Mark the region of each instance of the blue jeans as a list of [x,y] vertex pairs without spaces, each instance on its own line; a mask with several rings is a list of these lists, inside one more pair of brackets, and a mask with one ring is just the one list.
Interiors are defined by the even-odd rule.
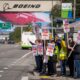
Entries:
[[66,74],[66,60],[61,60],[60,62],[61,70],[61,74],[64,75]]
[[74,60],[74,76],[76,77],[80,77],[80,60]]

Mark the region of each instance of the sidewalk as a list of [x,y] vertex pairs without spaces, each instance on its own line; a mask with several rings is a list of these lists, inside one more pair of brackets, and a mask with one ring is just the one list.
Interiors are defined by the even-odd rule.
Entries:
[[[26,77],[28,77],[28,80],[80,80],[80,79],[75,79],[71,77],[67,76],[62,76],[60,74],[60,67],[58,63],[57,66],[57,72],[58,76],[55,75],[51,76],[40,76],[38,72],[33,71],[33,70],[35,66],[35,60],[33,56],[29,55],[28,58],[26,58],[21,62],[18,64],[18,63],[14,66],[22,66],[20,65],[24,66],[25,64],[25,66],[21,73],[19,77],[20,78],[16,80],[25,80],[21,78]],[[66,70],[67,68],[67,75],[69,74],[69,70],[67,66]]]
[[[65,76],[61,76],[60,73],[60,68],[58,64],[57,69],[57,75],[49,76],[40,76],[39,73],[38,73],[34,71],[32,71],[33,74],[32,75],[28,74],[29,80],[80,80],[80,78],[76,79],[72,78],[74,77]],[[69,74],[69,70],[67,66],[66,71],[67,69],[67,76]]]

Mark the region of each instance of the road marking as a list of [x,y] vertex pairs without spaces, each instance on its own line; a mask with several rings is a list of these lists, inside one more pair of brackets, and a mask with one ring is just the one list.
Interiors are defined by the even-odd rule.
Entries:
[[32,52],[27,53],[23,56],[14,62],[10,65],[7,66],[10,67],[14,65],[24,58],[32,53],[34,51],[30,51]]
[[0,70],[0,73],[5,72],[2,70]]
[[40,76],[40,78],[46,79],[50,78],[50,76]]
[[3,69],[7,70],[9,68],[5,67]]
[[29,80],[27,76],[23,77],[22,78],[21,80]]
[[1,78],[3,76],[1,75],[0,75]]

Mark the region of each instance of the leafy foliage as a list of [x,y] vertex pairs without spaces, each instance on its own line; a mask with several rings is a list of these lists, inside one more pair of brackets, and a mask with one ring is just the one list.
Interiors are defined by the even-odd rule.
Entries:
[[[16,42],[20,42],[21,40],[21,28],[19,27],[17,27],[14,32],[10,33],[10,37],[9,35],[10,40],[14,40]],[[31,31],[32,31],[32,25],[30,24],[28,25],[25,26],[27,27],[23,27],[23,31],[28,31],[26,32]]]
[[57,23],[54,21],[54,19],[62,17],[61,16],[61,5],[56,4],[52,9],[51,12],[50,16],[53,20],[53,26],[56,26]]
[[21,38],[21,32],[20,27],[17,27],[14,32],[10,33],[10,37],[9,35],[10,40],[14,40],[16,42],[20,42]]

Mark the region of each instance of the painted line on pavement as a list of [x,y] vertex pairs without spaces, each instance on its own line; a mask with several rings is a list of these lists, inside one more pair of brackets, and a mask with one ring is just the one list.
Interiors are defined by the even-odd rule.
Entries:
[[5,72],[2,70],[0,70],[0,73]]
[[23,56],[14,62],[10,65],[7,66],[10,67],[14,65],[24,58],[31,54],[33,51],[32,51],[28,53],[27,53]]
[[40,78],[47,79],[51,78],[49,77],[51,76],[40,76]]
[[9,68],[5,67],[3,69],[7,70]]
[[29,80],[27,76],[24,76],[24,78],[23,76],[21,80]]
[[0,75],[1,78],[3,76],[1,75]]

